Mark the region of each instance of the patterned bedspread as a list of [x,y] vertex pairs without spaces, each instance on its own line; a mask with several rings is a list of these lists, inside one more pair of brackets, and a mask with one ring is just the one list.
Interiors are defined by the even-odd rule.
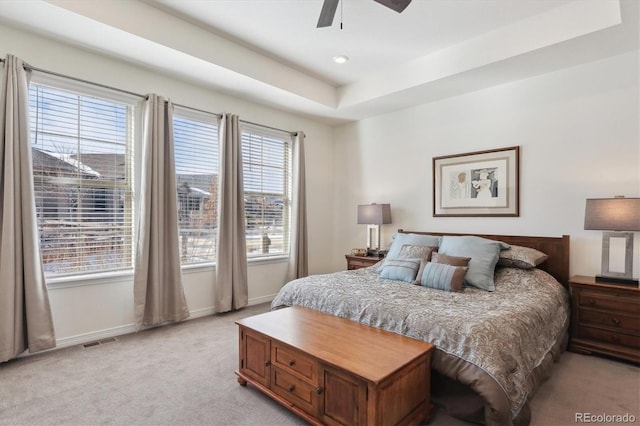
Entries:
[[515,418],[527,399],[527,377],[542,361],[566,328],[569,316],[568,292],[552,277],[539,269],[525,270],[510,268],[496,268],[496,292],[488,292],[470,288],[461,293],[451,293],[397,281],[383,279],[371,268],[312,276],[292,281],[284,286],[272,303],[272,309],[288,306],[299,305],[433,343],[438,349],[468,362],[483,370],[497,382],[509,400],[511,418]]

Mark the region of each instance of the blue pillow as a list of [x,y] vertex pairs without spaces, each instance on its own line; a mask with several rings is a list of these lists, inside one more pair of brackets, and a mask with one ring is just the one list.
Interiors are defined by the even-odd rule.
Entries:
[[406,282],[413,282],[420,266],[421,259],[415,259],[407,258],[405,259],[387,259],[380,271],[380,277],[385,279],[405,281]]
[[423,286],[440,290],[458,292],[463,292],[463,282],[465,274],[468,269],[468,267],[456,266],[440,263],[427,262],[424,266],[419,284]]
[[501,250],[509,247],[509,245],[504,243],[475,236],[443,236],[438,252],[446,255],[467,257],[471,258],[468,265],[468,270],[464,279],[466,284],[472,286],[488,291],[495,291],[494,273],[496,264]]

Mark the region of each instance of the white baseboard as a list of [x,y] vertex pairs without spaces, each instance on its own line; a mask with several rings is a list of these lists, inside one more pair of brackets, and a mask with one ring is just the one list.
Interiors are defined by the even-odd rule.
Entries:
[[251,306],[264,303],[270,302],[275,298],[277,294],[271,294],[273,295],[268,295],[250,299],[248,301],[248,305]]
[[[56,348],[61,348],[79,345],[104,339],[111,338],[135,332],[136,331],[135,324],[128,324],[112,328],[56,339]],[[190,317],[186,320],[193,319],[215,314],[214,307],[209,307],[190,311]],[[276,294],[272,294],[255,298],[249,299],[247,304],[250,306],[271,302],[275,298]],[[154,327],[144,327],[141,329],[152,328]]]
[[104,339],[111,338],[135,332],[136,331],[135,324],[129,324],[125,325],[93,332],[62,338],[56,339],[56,348],[61,348],[73,346]]

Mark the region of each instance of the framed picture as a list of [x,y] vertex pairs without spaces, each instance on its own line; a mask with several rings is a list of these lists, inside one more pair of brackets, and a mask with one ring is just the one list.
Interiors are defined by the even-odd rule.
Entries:
[[514,217],[519,216],[519,146],[438,157],[433,157],[433,216],[457,216],[464,217],[493,216]]

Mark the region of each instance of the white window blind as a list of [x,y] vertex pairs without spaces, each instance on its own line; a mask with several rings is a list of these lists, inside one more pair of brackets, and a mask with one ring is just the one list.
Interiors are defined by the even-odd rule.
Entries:
[[45,272],[48,276],[103,272],[132,267],[133,247],[132,171],[133,167],[133,105],[108,99],[32,83],[29,88],[30,128],[36,209],[40,236],[41,250]]
[[242,128],[243,177],[246,219],[247,251],[248,257],[274,256],[287,254],[289,249],[290,210],[291,202],[291,136],[285,132],[281,132],[257,126],[244,124]]
[[218,118],[214,115],[199,114],[177,107],[173,118],[177,190],[178,194],[180,251],[182,265],[215,262],[215,249],[217,230],[217,204],[219,165],[218,136]]

